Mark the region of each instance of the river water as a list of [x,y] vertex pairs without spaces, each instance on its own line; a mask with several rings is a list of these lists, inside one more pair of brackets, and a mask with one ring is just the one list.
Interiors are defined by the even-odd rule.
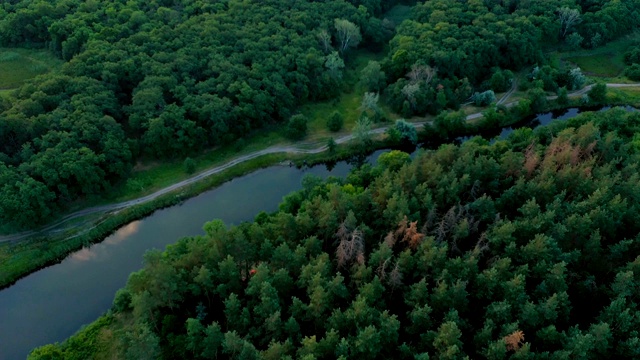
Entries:
[[[124,226],[100,243],[73,253],[60,263],[40,270],[20,280],[14,285],[0,292],[0,360],[24,359],[33,348],[44,344],[62,341],[74,333],[83,325],[93,321],[110,308],[115,292],[125,285],[128,275],[142,267],[142,256],[146,250],[154,248],[162,249],[182,237],[203,234],[202,227],[205,222],[218,218],[230,225],[252,220],[260,211],[275,211],[283,196],[293,191],[301,189],[301,180],[306,173],[323,177],[332,176],[345,176],[351,167],[345,162],[339,162],[330,172],[323,164],[304,170],[281,166],[274,166],[237,178],[214,189],[187,200],[180,205],[157,211],[148,217]],[[569,109],[561,112],[543,114],[514,127],[534,127],[546,124],[554,119],[565,119],[573,117],[579,113],[579,109]],[[513,127],[507,127],[489,136],[506,136],[513,131]],[[380,151],[369,157],[371,161],[376,158]]]

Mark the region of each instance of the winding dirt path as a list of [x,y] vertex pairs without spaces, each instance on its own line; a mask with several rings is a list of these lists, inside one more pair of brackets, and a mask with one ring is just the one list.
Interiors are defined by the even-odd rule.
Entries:
[[[264,155],[279,153],[304,154],[317,154],[328,149],[327,145],[321,145],[317,142],[313,143],[301,143],[297,146],[274,146],[238,157],[223,165],[212,168],[179,182],[161,189],[151,194],[135,199],[118,203],[87,208],[67,215],[54,223],[38,229],[0,237],[0,242],[17,241],[38,234],[45,234],[55,229],[68,221],[81,217],[98,213],[109,213],[151,201],[163,195],[192,184],[212,175],[219,173],[241,163],[251,160]],[[514,106],[518,101],[506,103],[508,99],[517,89],[515,82],[510,91],[501,98],[498,104],[503,104],[508,107]],[[611,88],[640,87],[640,83],[628,84],[611,83],[606,85]],[[352,140],[355,136],[351,134],[334,139],[337,144],[342,144]],[[582,89],[568,94],[570,96],[579,96],[589,91],[594,85],[589,85]],[[382,134],[393,124],[371,130],[370,134]],[[482,117],[482,111],[466,116],[467,121]],[[417,128],[422,128],[427,121],[412,123]],[[549,101],[558,97],[556,96],[548,96]],[[303,147],[316,145],[317,147],[309,149]]]

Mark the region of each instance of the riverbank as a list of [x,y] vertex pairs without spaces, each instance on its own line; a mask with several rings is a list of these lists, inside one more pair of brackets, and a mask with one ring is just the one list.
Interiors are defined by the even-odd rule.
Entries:
[[[98,219],[87,228],[67,231],[48,236],[37,236],[25,241],[0,244],[0,289],[8,287],[21,278],[35,271],[59,262],[72,252],[100,241],[123,225],[147,216],[157,210],[175,205],[234,178],[276,164],[291,161],[298,166],[310,165],[347,159],[363,150],[348,146],[349,135],[339,139],[340,143],[334,152],[325,151],[325,145],[315,149],[302,150],[298,153],[269,153],[229,166],[225,170],[209,176],[204,176],[187,185],[165,193],[151,201],[122,208],[103,218]],[[506,116],[488,128],[482,117],[472,118],[456,133],[449,133],[446,138],[438,138],[439,134],[432,126],[427,126],[425,130],[420,131],[421,141],[428,141],[434,144],[445,143],[457,137],[481,134],[523,121],[527,117],[517,116],[515,111],[508,111]],[[626,89],[611,93],[607,102],[599,105],[640,105],[640,91],[629,95]],[[386,141],[381,128],[374,132],[378,136],[367,151],[371,151],[398,145]],[[555,110],[583,105],[579,99],[571,99],[564,106],[551,101],[545,111]]]

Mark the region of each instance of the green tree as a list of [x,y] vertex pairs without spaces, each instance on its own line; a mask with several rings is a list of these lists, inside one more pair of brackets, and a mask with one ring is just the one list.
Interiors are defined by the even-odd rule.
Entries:
[[605,101],[606,101],[607,89],[607,88],[606,84],[602,83],[598,83],[594,85],[593,85],[591,89],[589,90],[588,95],[590,100],[596,102],[601,103]]
[[299,140],[303,138],[307,135],[307,125],[308,121],[306,117],[300,113],[296,115],[292,116],[287,124],[286,133],[287,137],[293,140]]
[[191,174],[195,172],[196,168],[196,162],[192,159],[189,157],[188,157],[184,160],[183,165],[184,170],[187,174]]
[[329,117],[327,121],[327,127],[330,131],[335,132],[336,132],[342,129],[344,122],[344,118],[342,114],[338,111],[334,111]]
[[373,92],[380,92],[385,84],[386,78],[385,72],[381,70],[381,65],[376,61],[369,61],[366,67],[365,66],[361,72],[360,80],[362,84],[368,91]]

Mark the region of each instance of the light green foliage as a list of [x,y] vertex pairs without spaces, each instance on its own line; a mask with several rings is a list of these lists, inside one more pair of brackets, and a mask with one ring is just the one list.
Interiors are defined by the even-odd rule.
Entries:
[[386,77],[385,73],[381,69],[380,64],[376,61],[369,61],[368,65],[361,71],[361,78],[360,80],[362,84],[368,91],[375,92],[379,92],[384,87],[385,83]]
[[330,54],[326,56],[324,65],[331,77],[335,79],[342,79],[342,70],[345,66],[344,60],[340,57],[338,53],[334,51]]
[[362,39],[360,27],[349,21],[345,19],[335,19],[334,24],[336,32],[337,37],[340,43],[339,49],[342,54],[348,49],[357,47]]
[[409,163],[411,159],[410,158],[409,154],[401,151],[396,150],[392,150],[392,151],[381,154],[378,159],[378,163],[386,169],[388,169],[392,171],[396,171],[400,168],[405,164]]
[[571,69],[569,72],[569,77],[570,89],[572,90],[576,90],[581,89],[586,81],[586,78],[579,67],[577,68]]
[[370,145],[372,140],[371,135],[371,120],[366,116],[361,116],[358,120],[353,130],[353,134],[356,145],[362,148],[362,149],[366,148]]
[[396,121],[395,128],[399,132],[400,141],[409,143],[415,145],[418,140],[417,131],[414,125],[407,122],[403,119],[401,119]]
[[487,90],[487,91],[480,93],[475,93],[473,97],[473,100],[476,106],[486,106],[496,101],[496,97],[494,91],[492,90]]

